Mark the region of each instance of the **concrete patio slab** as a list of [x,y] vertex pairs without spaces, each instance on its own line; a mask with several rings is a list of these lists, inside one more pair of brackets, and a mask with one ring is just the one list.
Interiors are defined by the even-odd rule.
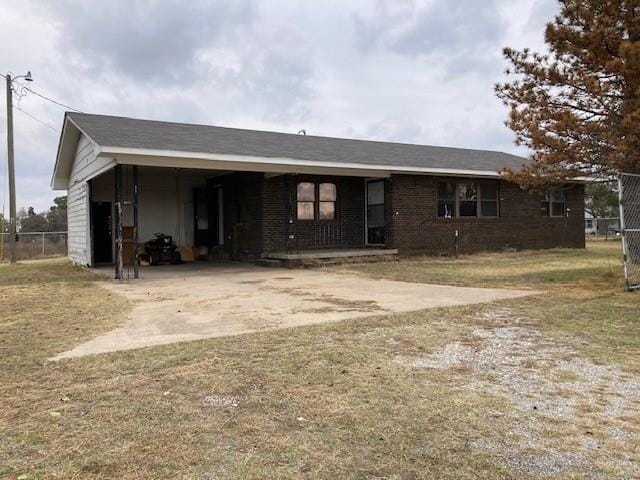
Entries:
[[352,275],[313,270],[268,269],[245,264],[196,263],[182,265],[141,268],[143,279],[117,282],[110,280],[99,283],[106,289],[125,296],[134,303],[129,320],[122,326],[56,356],[52,360],[214,337],[242,334],[269,329],[283,328],[378,315],[412,311],[438,307],[480,303],[531,295],[534,291],[499,289],[458,287],[374,279]]

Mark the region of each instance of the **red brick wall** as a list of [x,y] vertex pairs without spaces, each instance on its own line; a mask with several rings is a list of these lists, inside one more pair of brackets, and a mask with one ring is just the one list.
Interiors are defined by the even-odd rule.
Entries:
[[[235,173],[215,179],[224,186],[224,212],[225,248],[234,259],[250,260],[265,252],[277,252],[300,249],[327,248],[363,248],[365,237],[364,179],[357,177],[315,176],[305,175],[284,175],[267,178],[261,173]],[[401,254],[450,254],[454,252],[454,233],[459,230],[460,253],[502,250],[507,247],[519,249],[534,249],[560,247],[584,247],[584,188],[576,184],[567,191],[568,218],[550,218],[541,212],[541,197],[522,190],[515,184],[500,182],[500,216],[496,218],[460,218],[446,219],[437,217],[437,182],[446,178],[415,175],[394,175],[385,184],[386,246],[398,249]],[[296,185],[301,181],[336,183],[338,194],[336,221],[296,221]]]
[[401,254],[423,253],[430,254],[453,254],[455,230],[459,231],[460,252],[465,253],[481,251],[501,250],[507,247],[519,249],[535,249],[559,247],[584,247],[584,189],[582,185],[572,186],[567,192],[568,217],[564,218],[550,218],[541,212],[541,197],[522,190],[515,184],[500,181],[500,216],[496,218],[458,218],[446,219],[437,217],[437,182],[445,179],[438,177],[411,175],[393,175],[391,181],[391,209],[387,228],[389,241],[388,245],[399,249]]
[[[281,252],[289,249],[348,248],[364,248],[364,179],[357,177],[323,176],[313,175],[283,175],[264,179],[263,194],[263,252]],[[296,196],[297,182],[308,182],[317,183],[327,182],[335,183],[337,188],[336,220],[314,220],[296,221]]]

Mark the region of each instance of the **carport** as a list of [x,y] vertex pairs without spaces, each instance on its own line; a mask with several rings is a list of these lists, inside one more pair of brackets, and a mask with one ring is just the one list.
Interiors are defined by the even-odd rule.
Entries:
[[141,251],[142,245],[160,233],[170,236],[181,252],[189,260],[196,258],[225,259],[222,247],[224,243],[223,230],[224,215],[222,186],[215,179],[227,173],[223,171],[176,168],[165,168],[131,165],[117,165],[89,181],[89,191],[91,238],[91,266],[116,265],[116,278],[138,278],[138,265],[135,259],[136,253]]
[[[91,238],[89,266],[115,265],[115,279],[139,278],[139,267],[135,257],[143,250],[143,245],[157,234],[170,235],[185,260],[227,260],[259,262],[269,266],[298,264],[308,262],[353,259],[392,258],[398,251],[384,245],[384,227],[367,219],[367,211],[382,212],[366,205],[365,197],[376,199],[370,192],[375,181],[356,176],[318,175],[149,166],[145,165],[119,163],[88,181]],[[300,185],[331,186],[334,196],[332,201],[298,202]],[[332,219],[301,220],[299,209],[308,203],[325,205],[329,203],[334,210]],[[126,161],[116,156],[118,162]]]

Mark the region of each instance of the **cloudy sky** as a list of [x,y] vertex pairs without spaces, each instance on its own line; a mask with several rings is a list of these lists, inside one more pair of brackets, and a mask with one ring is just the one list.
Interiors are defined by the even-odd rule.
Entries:
[[[542,48],[542,30],[558,9],[554,0],[333,0],[313,2],[269,0],[111,1],[24,1],[0,2],[0,73],[22,74],[31,69],[34,79],[31,89],[84,112],[291,132],[305,128],[309,134],[500,150],[524,154],[512,145],[513,134],[503,125],[506,111],[493,94],[492,84],[502,79],[506,65],[501,56],[502,46]],[[49,186],[64,109],[30,93],[20,98],[16,106],[48,125],[40,124],[21,111],[14,112],[18,206],[33,206],[38,210],[47,209],[56,193]],[[0,118],[0,176],[6,178],[6,111],[3,91]],[[5,183],[1,189],[7,203]]]

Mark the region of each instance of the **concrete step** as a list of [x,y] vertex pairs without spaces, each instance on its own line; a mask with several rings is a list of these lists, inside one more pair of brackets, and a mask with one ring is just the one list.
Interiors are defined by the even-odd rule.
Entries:
[[254,263],[259,266],[275,268],[282,268],[286,266],[285,261],[278,259],[258,258]]
[[319,260],[326,260],[347,259],[354,258],[359,260],[368,257],[383,257],[387,258],[397,256],[398,252],[397,249],[367,248],[361,248],[359,249],[346,249],[308,250],[295,253],[283,252],[270,252],[263,254],[263,258],[294,261]]

